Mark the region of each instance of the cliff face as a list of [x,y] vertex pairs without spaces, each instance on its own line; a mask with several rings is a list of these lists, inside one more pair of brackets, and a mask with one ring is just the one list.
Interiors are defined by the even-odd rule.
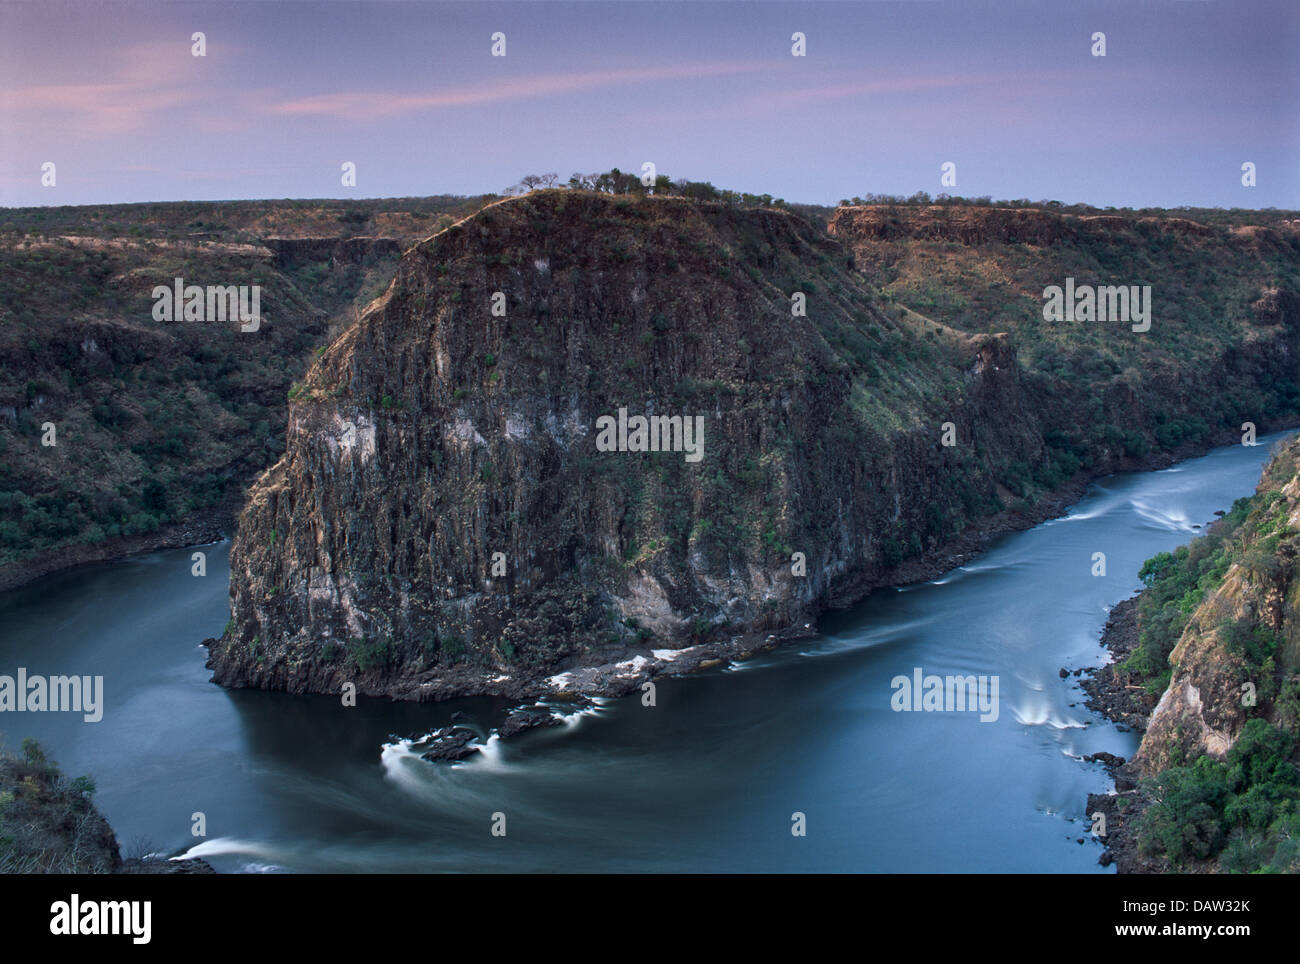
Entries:
[[[241,504],[244,488],[283,452],[287,389],[305,372],[314,349],[326,343],[390,282],[402,247],[481,207],[482,199],[428,198],[345,202],[207,202],[7,209],[0,221],[0,483],[0,589],[11,588],[56,569],[133,552],[217,540]],[[179,277],[198,285],[258,285],[262,319],[257,331],[244,333],[237,324],[156,320],[151,292]],[[47,422],[58,430],[54,445],[43,444]]]
[[[227,685],[335,692],[347,680],[363,691],[418,699],[469,692],[517,694],[555,671],[722,635],[789,625],[836,593],[851,595],[887,569],[949,538],[972,519],[1000,507],[997,492],[1009,465],[1041,463],[1045,448],[1027,408],[1011,342],[1004,336],[967,336],[882,304],[854,275],[849,252],[793,214],[657,198],[635,200],[551,190],[500,202],[406,252],[388,292],[330,346],[293,395],[285,455],[253,488],[231,550],[232,624],[210,650],[215,679]],[[678,415],[703,435],[699,451],[606,451],[601,419]],[[806,298],[806,315],[791,312],[796,291]]]
[[[1300,604],[1297,554],[1300,549],[1300,437],[1275,452],[1253,497],[1240,499],[1210,531],[1185,547],[1155,556],[1141,568],[1146,587],[1125,612],[1137,612],[1137,633],[1123,632],[1126,658],[1104,671],[1116,684],[1096,691],[1112,718],[1125,713],[1134,680],[1150,693],[1163,690],[1135,758],[1116,770],[1117,793],[1089,796],[1087,812],[1107,815],[1105,863],[1115,862],[1120,872],[1300,872]],[[1126,619],[1107,627],[1108,637]]]
[[[346,681],[367,692],[417,699],[472,693],[531,695],[558,686],[547,674],[623,660],[632,675],[664,666],[660,651],[801,624],[826,605],[848,603],[969,529],[973,521],[1012,506],[1023,513],[1069,478],[1140,465],[1150,452],[1173,453],[1238,436],[1242,420],[1266,430],[1298,409],[1295,245],[1275,228],[1250,238],[1181,219],[1078,217],[1020,211],[913,212],[912,235],[891,241],[895,215],[861,208],[838,211],[828,236],[785,210],[547,190],[497,203],[405,252],[389,290],[325,352],[292,397],[285,457],[253,488],[232,549],[232,624],[209,653],[216,680],[228,685],[334,692]],[[1042,324],[1042,286],[1095,270],[1104,260],[1132,252],[1131,272],[1159,270],[1173,296],[1159,304],[1151,329]],[[1208,244],[1237,252],[1252,275],[1213,304],[1182,246]],[[673,419],[692,432],[675,451],[638,451],[637,420]],[[900,280],[929,272],[960,311]]]
[[[1056,458],[1095,472],[1121,467],[1124,460],[1154,452],[1179,453],[1240,439],[1241,424],[1293,424],[1300,405],[1300,236],[1296,223],[1260,215],[1263,225],[1205,224],[1180,216],[1076,215],[1045,209],[960,205],[928,206],[843,206],[833,213],[827,229],[854,252],[860,274],[889,298],[941,324],[969,334],[1008,332],[1016,342],[1026,392]],[[1147,331],[1135,331],[1129,320],[1048,321],[1044,316],[1045,289],[1068,282],[1078,286],[1149,287]]]
[[1237,559],[1193,614],[1168,660],[1173,669],[1171,681],[1153,712],[1133,768],[1140,775],[1153,775],[1171,766],[1181,766],[1201,756],[1224,760],[1249,719],[1258,716],[1275,725],[1294,726],[1294,678],[1300,671],[1300,582],[1296,572],[1300,533],[1300,441],[1293,441],[1272,463],[1257,491],[1257,504],[1236,535]]

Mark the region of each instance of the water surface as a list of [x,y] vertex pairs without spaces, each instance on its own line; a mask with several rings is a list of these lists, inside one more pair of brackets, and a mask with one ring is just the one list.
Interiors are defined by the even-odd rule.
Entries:
[[[1084,817],[1086,795],[1111,786],[1103,770],[1079,759],[1100,750],[1131,757],[1138,740],[1085,710],[1077,678],[1060,679],[1059,670],[1103,662],[1098,640],[1109,608],[1138,589],[1137,571],[1145,558],[1191,540],[1216,511],[1254,490],[1273,435],[1256,447],[1229,447],[1165,470],[1103,479],[1063,518],[999,539],[987,554],[931,583],[877,592],[857,607],[825,618],[819,639],[698,676],[658,680],[658,706],[645,708],[637,695],[602,704],[563,728],[531,732],[454,767],[426,764],[399,737],[443,726],[457,709],[483,720],[507,704],[485,699],[415,705],[363,698],[351,709],[332,697],[224,690],[208,682],[200,639],[219,634],[228,617],[227,545],[208,546],[206,577],[191,576],[191,549],[163,552],[62,572],[0,597],[0,673],[104,675],[106,705],[102,722],[87,725],[78,714],[0,713],[0,731],[11,748],[29,735],[41,740],[69,775],[92,774],[102,808],[126,849],[202,855],[221,871],[382,872],[493,871],[777,871],[1103,872]],[[977,714],[892,712],[890,680],[916,667],[927,673],[999,676],[999,719],[981,723]],[[791,814],[806,814],[807,836],[791,836]],[[190,835],[195,812],[206,815],[207,839]],[[506,837],[492,837],[493,813],[505,814]],[[1091,575],[1096,551],[1106,553],[1107,575]]]

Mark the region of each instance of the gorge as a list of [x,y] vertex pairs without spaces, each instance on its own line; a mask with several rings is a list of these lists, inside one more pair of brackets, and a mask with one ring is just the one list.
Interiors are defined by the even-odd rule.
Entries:
[[[1002,319],[985,315],[968,331],[925,317],[893,300],[885,272],[897,270],[898,249],[884,249],[877,210],[838,208],[826,234],[793,212],[659,197],[626,197],[547,189],[496,203],[405,252],[390,288],[329,346],[292,393],[285,455],[252,488],[232,546],[232,624],[209,644],[214,678],[223,685],[337,694],[349,682],[361,693],[422,701],[466,694],[540,698],[572,684],[572,674],[603,667],[602,693],[627,692],[667,664],[661,653],[685,650],[703,659],[763,648],[785,633],[806,630],[827,606],[854,603],[874,587],[905,581],[905,567],[949,558],[963,534],[1022,526],[1050,515],[1056,488],[1140,463],[1151,437],[1170,454],[1234,436],[1244,418],[1266,429],[1296,420],[1299,327],[1291,276],[1202,324],[1166,315],[1133,331],[1041,323],[1040,283],[1027,285]],[[599,418],[618,410],[708,411],[709,457],[701,463],[603,451],[590,437]],[[1118,220],[1100,233],[1105,248],[1137,246],[1149,259],[1169,258],[1169,236],[1204,244],[1203,234],[1176,221]],[[1042,233],[1097,232],[1097,220],[1036,212],[987,212],[991,230],[1008,231],[1009,216]],[[1106,360],[1112,374],[1061,378],[1060,351]],[[977,230],[985,211],[942,211],[927,231]],[[1276,262],[1294,272],[1295,237],[1275,232]],[[1078,256],[1050,242],[1017,257],[1024,261]],[[1220,243],[1254,251],[1266,239],[1226,234]],[[926,242],[907,247],[904,258],[923,256]],[[806,318],[789,308],[799,292]],[[1187,310],[1171,298],[1161,312]]]
[[[116,212],[166,236],[146,244],[91,237],[6,241],[3,285],[30,293],[67,265],[105,279],[98,297],[42,324],[15,315],[0,407],[6,488],[0,503],[6,654],[34,675],[105,674],[102,721],[74,735],[64,714],[23,714],[23,732],[46,740],[72,772],[95,772],[103,808],[124,840],[147,834],[224,870],[552,867],[557,832],[572,848],[561,867],[635,869],[692,856],[723,870],[793,865],[754,839],[798,810],[810,816],[809,868],[876,869],[1101,869],[1081,827],[1083,799],[1109,788],[1106,773],[1079,760],[1134,755],[1135,737],[1086,715],[1063,668],[1096,664],[1096,635],[1151,553],[1173,548],[1253,485],[1268,446],[1246,447],[1245,422],[1266,433],[1297,423],[1300,234],[1267,212],[1102,215],[972,204],[804,207],[613,195],[547,190],[508,199],[382,202],[338,215],[358,236],[341,238],[329,212],[247,204]],[[216,269],[265,287],[261,328],[152,323],[143,277],[211,277]],[[1088,285],[1155,283],[1149,330],[1043,319],[1043,287],[1066,277]],[[980,713],[891,713],[890,682],[919,668],[942,679],[996,681],[998,703]],[[210,840],[194,846],[174,781],[193,785],[225,815]],[[521,846],[505,858],[481,850],[464,835],[503,807]],[[195,579],[188,551],[165,551],[60,574],[71,563],[207,542],[208,575]],[[621,813],[575,798],[567,782],[605,785]],[[170,238],[195,215],[224,222],[209,241]],[[621,411],[628,413],[625,445],[598,445],[604,419]],[[929,831],[975,797],[989,805],[935,837]],[[37,428],[58,421],[59,448],[41,449]],[[780,786],[805,787],[821,808],[781,797]],[[333,833],[360,826],[371,839],[338,846]],[[438,859],[408,853],[411,839],[442,849]],[[737,792],[759,807],[733,823]],[[287,218],[320,237],[283,238]],[[1024,784],[997,785],[1008,765],[1027,775]],[[872,766],[843,766],[842,754],[865,754]],[[650,856],[646,834],[674,846]],[[688,814],[699,834],[664,820]],[[185,727],[163,725],[184,705]],[[646,419],[643,452],[632,417]]]

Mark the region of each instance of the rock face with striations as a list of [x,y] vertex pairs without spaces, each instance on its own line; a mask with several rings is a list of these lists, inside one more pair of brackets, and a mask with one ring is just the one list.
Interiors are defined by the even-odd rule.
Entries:
[[[1012,346],[1004,335],[964,336],[882,302],[856,278],[848,250],[792,213],[658,198],[626,199],[580,192],[543,191],[497,203],[405,252],[389,290],[328,348],[292,397],[286,454],[252,489],[231,552],[232,623],[210,646],[210,666],[222,684],[330,693],[352,680],[361,692],[413,699],[542,691],[546,674],[801,621],[831,598],[859,595],[890,567],[943,543],[973,519],[998,508],[998,475],[1007,464],[1040,461],[1044,445],[1026,409]],[[636,416],[681,418],[698,450],[637,451]],[[622,451],[605,418],[628,426]]]
[[[1146,776],[1193,761],[1203,754],[1223,760],[1251,717],[1262,715],[1276,726],[1295,727],[1300,666],[1300,581],[1297,577],[1297,558],[1300,553],[1300,440],[1291,440],[1272,460],[1256,493],[1264,500],[1252,511],[1239,562],[1234,562],[1193,613],[1170,656],[1171,680],[1152,714],[1132,770]],[[1267,650],[1252,638],[1242,643],[1241,625],[1262,632],[1272,646]]]

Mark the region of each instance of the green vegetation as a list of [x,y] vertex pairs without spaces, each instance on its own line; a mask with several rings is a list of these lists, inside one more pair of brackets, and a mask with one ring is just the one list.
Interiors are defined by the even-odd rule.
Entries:
[[[1210,592],[1218,588],[1231,565],[1240,562],[1256,576],[1276,576],[1284,545],[1296,545],[1299,535],[1286,520],[1286,501],[1275,487],[1235,501],[1230,512],[1213,525],[1208,533],[1174,551],[1161,553],[1146,561],[1138,573],[1145,587],[1138,604],[1139,644],[1117,669],[1155,694],[1166,689],[1173,671],[1168,660],[1192,616]],[[1251,620],[1224,620],[1217,626],[1225,651],[1242,656],[1251,670],[1272,679],[1270,659],[1279,644],[1270,630]],[[1273,485],[1297,472],[1297,446],[1280,451],[1268,469]]]
[[1297,745],[1293,735],[1258,718],[1249,721],[1223,762],[1202,755],[1192,766],[1170,768],[1143,782],[1154,801],[1138,820],[1138,847],[1148,855],[1166,855],[1176,866],[1220,856],[1222,869],[1229,872],[1300,873],[1300,770],[1291,759]]
[[[1255,496],[1241,499],[1207,534],[1172,553],[1161,553],[1146,562],[1139,573],[1146,587],[1138,603],[1139,645],[1118,669],[1154,693],[1165,690],[1176,668],[1170,657],[1180,639],[1206,633],[1213,645],[1194,658],[1204,676],[1202,699],[1209,699],[1213,673],[1221,673],[1235,702],[1237,680],[1250,681],[1252,699],[1241,702],[1247,718],[1224,761],[1205,755],[1187,760],[1181,723],[1166,738],[1166,768],[1142,781],[1141,790],[1150,803],[1137,821],[1137,843],[1144,855],[1167,857],[1175,868],[1187,868],[1199,861],[1215,860],[1227,872],[1300,872],[1300,671],[1296,658],[1297,628],[1293,567],[1300,545],[1300,533],[1290,522],[1295,506],[1281,490],[1300,476],[1300,442],[1292,442],[1276,453]],[[1206,714],[1223,713],[1219,705],[1208,705]],[[1269,622],[1263,615],[1275,606]]]
[[349,639],[349,656],[354,665],[361,671],[386,668],[392,661],[394,654],[394,644],[392,639],[388,637],[371,639],[367,637]]
[[337,200],[310,199],[203,202],[166,202],[131,204],[14,208],[0,210],[0,238],[31,238],[65,236],[82,236],[103,239],[138,238],[141,244],[173,241],[193,244],[209,241],[256,244],[268,237],[312,237],[386,235],[412,240],[429,235],[450,220],[462,218],[496,197],[492,194],[473,197],[441,195],[417,198]]
[[[1258,425],[1300,414],[1300,373],[1289,359],[1300,325],[1300,233],[1289,224],[1295,213],[1234,210],[1103,211],[1079,205],[938,198],[921,195],[906,199],[874,197],[854,200],[885,206],[838,212],[834,232],[854,248],[858,270],[890,300],[909,307],[918,317],[971,334],[1008,332],[1013,336],[1024,383],[1035,398],[1045,433],[1055,435],[1054,465],[1037,467],[1035,479],[1050,488],[1052,481],[1118,456],[1133,458],[1222,440],[1248,420]],[[1135,333],[1123,322],[1050,322],[1043,320],[1043,288],[1071,277],[1079,285],[1152,285],[1150,331]],[[1277,350],[1262,349],[1272,339]]]
[[1146,588],[1138,604],[1140,634],[1138,646],[1118,668],[1152,692],[1162,692],[1167,686],[1172,672],[1168,661],[1192,614],[1210,591],[1218,586],[1232,561],[1233,537],[1245,519],[1252,500],[1244,498],[1235,502],[1232,511],[1216,524],[1210,533],[1171,553],[1163,552],[1145,562],[1138,574]]
[[[284,449],[285,400],[302,398],[301,376],[329,338],[356,319],[358,311],[391,280],[397,258],[362,256],[354,263],[331,263],[329,247],[291,259],[273,257],[261,246],[269,237],[369,233],[411,242],[478,208],[485,198],[445,197],[347,202],[301,201],[186,203],[7,209],[0,216],[0,455],[0,567],[44,552],[148,533],[224,504],[234,507],[244,487]],[[251,335],[215,322],[159,322],[152,319],[152,287],[177,277],[193,284],[259,284],[265,323]],[[46,421],[56,425],[57,445],[41,445]]]
[[1058,200],[1001,199],[996,201],[989,196],[968,197],[941,193],[933,197],[921,190],[909,196],[869,193],[839,200],[837,207],[869,205],[874,206],[925,207],[934,206],[956,208],[970,207],[985,208],[1039,209],[1055,213],[1088,216],[1106,215],[1135,220],[1147,217],[1178,217],[1220,227],[1236,227],[1246,225],[1276,226],[1294,218],[1295,212],[1276,209],[1175,207],[1161,208],[1098,207],[1083,203],[1067,204]]
[[[534,190],[566,186],[570,189],[617,195],[646,196],[652,194],[659,196],[668,195],[684,197],[698,201],[718,201],[735,205],[774,207],[782,208],[788,206],[785,201],[768,194],[755,194],[718,188],[708,181],[675,180],[664,174],[657,174],[652,184],[643,184],[641,175],[614,168],[608,172],[588,174],[574,173],[565,184],[561,185],[557,174],[528,175],[506,190],[505,194],[521,194]],[[630,212],[634,209],[620,201],[619,210]]]
[[119,862],[116,840],[110,828],[92,804],[95,782],[85,775],[68,781],[33,739],[24,739],[19,756],[0,749],[0,873],[103,873],[115,870]]

